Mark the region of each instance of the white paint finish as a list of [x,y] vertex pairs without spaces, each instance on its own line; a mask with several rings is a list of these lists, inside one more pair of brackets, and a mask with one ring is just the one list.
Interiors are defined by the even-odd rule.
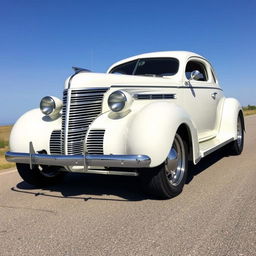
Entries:
[[41,113],[40,109],[34,109],[21,116],[17,121],[12,129],[10,136],[10,151],[16,152],[20,152],[29,153],[29,142],[32,140],[35,151],[38,151],[44,149],[49,153],[49,147],[50,137],[53,130],[57,130],[61,129],[61,116],[55,119],[51,119],[50,117],[45,116]]
[[164,102],[156,102],[148,105],[139,112],[132,121],[129,128],[128,132],[127,151],[128,154],[139,154],[139,152],[146,152],[142,154],[150,155],[151,161],[151,167],[157,166],[164,162],[171,148],[173,141],[175,135],[179,126],[184,123],[189,126],[191,130],[193,129],[189,117],[185,111],[174,103]]
[[[170,99],[171,102],[175,101],[175,103],[179,105],[182,104],[183,92],[177,88],[170,88],[166,87],[160,88],[152,88],[142,87],[144,88],[134,87],[136,88],[122,87],[120,84],[120,87],[113,87],[108,90],[105,95],[103,101],[103,106],[102,111],[103,113],[110,110],[110,109],[107,102],[109,95],[115,91],[120,90],[124,91],[128,93],[133,97],[136,94],[175,94],[176,98],[177,99]],[[151,102],[155,102],[156,100],[151,101],[149,100],[138,100],[134,99],[132,104],[130,108],[135,109],[140,108],[150,103]]]
[[[218,119],[219,111],[221,111],[221,106],[223,94],[221,90],[218,90],[208,87],[208,89],[194,88],[193,84],[190,89],[184,91],[184,102],[183,107],[189,114],[192,118],[198,130],[199,140],[203,140],[204,138],[216,136],[217,134]],[[218,93],[215,99],[211,98],[211,94],[215,92]]]
[[237,139],[237,120],[239,113],[242,109],[241,105],[240,104],[236,99],[232,98],[224,98],[223,101],[222,113],[220,117],[220,124],[217,131],[217,136],[213,139],[199,144],[201,157],[202,156],[203,157],[208,154],[206,152],[210,151],[215,148],[218,148],[218,146],[223,144],[223,146],[226,142],[231,141]]
[[[184,81],[189,89],[184,91],[184,102],[183,106],[192,118],[197,128],[198,133],[199,141],[207,140],[207,139],[215,137],[217,134],[217,129],[219,125],[219,117],[222,107],[223,97],[223,93],[220,88],[217,82],[215,83],[211,70],[211,66],[209,62],[199,57],[190,57],[187,61],[183,67],[183,77]],[[205,66],[208,79],[205,81],[200,81],[192,80],[188,81],[185,75],[185,72],[187,63],[193,61],[198,62]],[[214,99],[213,94],[217,95]]]
[[[146,86],[144,87],[153,86],[177,86],[181,83],[177,76],[163,78],[159,77],[134,76],[130,75],[110,74],[99,73],[95,73],[81,72],[73,77],[70,84],[70,88],[76,89],[83,88],[90,88],[118,86]],[[65,86],[68,86],[67,82]],[[65,87],[66,89],[69,87]]]
[[234,138],[224,138],[216,137],[216,138],[204,142],[199,144],[200,145],[200,149],[201,157],[204,157],[216,150],[234,140]]
[[[89,129],[105,129],[104,148],[104,154],[144,154],[151,157],[151,167],[161,164],[165,159],[172,145],[173,139],[179,126],[184,123],[189,127],[192,139],[193,153],[193,160],[195,164],[204,156],[203,151],[216,147],[218,143],[222,143],[231,138],[236,138],[236,127],[237,115],[242,106],[234,99],[225,99],[221,90],[218,90],[219,84],[214,82],[211,71],[211,65],[202,56],[189,52],[157,52],[135,56],[118,62],[111,66],[108,72],[115,66],[135,59],[153,57],[173,57],[179,59],[179,71],[174,76],[164,77],[153,77],[110,74],[105,74],[82,72],[68,78],[65,83],[65,89],[104,88],[110,88],[105,94],[103,101],[102,114],[90,125]],[[11,134],[10,142],[12,151],[21,152],[28,152],[29,142],[32,141],[36,151],[46,149],[49,153],[49,143],[51,132],[55,129],[61,129],[61,117],[54,120],[47,119],[38,109],[27,113],[20,118],[15,125]],[[123,90],[132,96],[137,93],[144,94],[175,94],[177,99],[161,100],[133,100],[129,110],[121,114],[110,112],[107,102],[108,97],[114,90]],[[190,87],[186,86],[185,68],[188,61],[193,59],[203,62],[206,66],[209,78],[207,82],[190,81]],[[201,143],[201,149],[199,142],[208,139],[207,149],[205,145]],[[211,94],[217,92],[217,99],[212,99]]]
[[[99,87],[104,87],[128,85],[139,86],[183,86],[183,70],[187,60],[193,56],[200,57],[201,59],[205,59],[203,57],[197,54],[192,52],[178,51],[170,51],[166,52],[156,52],[139,55],[120,61],[114,64],[108,69],[107,74],[86,72],[82,72],[77,74],[70,79],[70,77],[66,80],[65,85],[66,90],[70,85],[70,88]],[[114,74],[109,74],[109,72],[114,66],[119,65],[128,61],[135,60],[141,58],[149,58],[152,57],[166,57],[177,58],[179,61],[179,65],[180,67],[176,75],[165,77],[153,77],[137,76]]]
[[143,154],[148,155],[151,159],[151,167],[159,165],[164,161],[167,156],[172,145],[173,139],[178,128],[181,124],[185,124],[189,127],[193,141],[193,147],[194,159],[196,159],[200,156],[199,151],[197,134],[196,130],[189,117],[180,106],[179,107],[175,100],[157,101],[149,101],[145,100],[143,105],[137,101],[133,105],[130,112],[125,116],[121,118],[111,118],[111,112],[107,112],[99,117],[91,124],[90,129],[105,129],[104,144],[104,154]]
[[237,139],[237,120],[239,113],[239,111],[242,111],[242,108],[240,104],[236,99],[232,98],[226,98],[224,102],[220,125],[218,135],[219,137],[228,138],[232,137],[235,139]]

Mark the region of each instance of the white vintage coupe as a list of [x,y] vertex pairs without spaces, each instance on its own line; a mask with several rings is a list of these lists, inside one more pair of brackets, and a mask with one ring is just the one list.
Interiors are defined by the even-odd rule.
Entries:
[[162,198],[171,198],[181,192],[188,174],[188,160],[196,164],[204,157],[227,144],[231,154],[239,154],[243,151],[244,135],[244,121],[242,109],[238,101],[233,98],[225,98],[215,73],[210,63],[203,57],[192,52],[178,51],[148,53],[136,56],[117,62],[109,68],[106,74],[100,73],[93,73],[85,69],[74,68],[75,73],[66,80],[62,100],[52,96],[46,96],[41,100],[40,109],[34,109],[24,114],[15,124],[10,135],[10,152],[6,152],[6,159],[11,162],[16,162],[19,174],[26,182],[36,185],[46,185],[55,183],[63,177],[64,171],[71,172],[123,175],[134,176],[141,175],[144,185],[154,194]]

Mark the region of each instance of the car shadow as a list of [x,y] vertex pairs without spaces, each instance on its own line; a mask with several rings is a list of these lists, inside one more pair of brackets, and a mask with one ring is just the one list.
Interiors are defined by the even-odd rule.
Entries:
[[[66,198],[86,201],[91,200],[118,201],[122,201],[127,202],[131,201],[152,200],[156,200],[158,199],[144,192],[141,180],[137,177],[112,176],[91,174],[67,173],[67,174],[61,184],[39,188],[23,181],[17,184],[16,187],[10,188],[15,192],[31,194],[35,196],[43,196],[59,198]],[[215,152],[204,158],[196,165],[189,163],[189,174],[186,181],[186,185],[193,181],[192,179],[223,158],[231,156],[227,152],[226,147],[223,148]]]
[[195,165],[191,162],[189,162],[189,171],[187,179],[185,183],[188,184],[192,181],[194,177],[198,175],[209,167],[213,165],[217,162],[221,160],[223,158],[231,156],[232,155],[228,153],[230,152],[228,145],[214,152],[200,160],[200,162],[196,165]]
[[[111,176],[93,174],[67,173],[64,179],[60,184],[44,187],[39,188],[35,186],[29,184],[23,181],[17,184],[17,185],[11,189],[16,192],[32,194],[36,196],[46,196],[58,198],[80,199],[85,201],[92,200],[124,201],[139,201],[143,200],[150,199],[150,197],[144,193],[141,188],[140,179],[137,177]],[[105,195],[109,196],[109,195],[114,197],[106,197]]]

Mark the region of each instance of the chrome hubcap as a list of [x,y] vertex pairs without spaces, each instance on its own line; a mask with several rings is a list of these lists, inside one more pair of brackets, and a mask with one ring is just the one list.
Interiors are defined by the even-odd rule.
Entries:
[[242,141],[243,137],[242,139],[243,134],[241,120],[241,118],[238,118],[237,127],[237,143],[239,147],[240,148],[242,144]]
[[166,176],[171,185],[175,186],[179,185],[184,175],[185,167],[185,150],[184,145],[180,136],[176,134],[173,145],[171,149],[165,162],[165,170]]

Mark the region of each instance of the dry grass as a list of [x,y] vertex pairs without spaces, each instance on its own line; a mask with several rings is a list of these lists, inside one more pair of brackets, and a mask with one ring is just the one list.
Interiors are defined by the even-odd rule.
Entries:
[[9,137],[11,130],[12,126],[0,126],[0,170],[3,169],[9,168],[15,166],[15,164],[14,163],[10,163],[5,160],[5,155],[4,157],[5,152],[9,150],[8,144],[9,138]]
[[243,110],[245,116],[250,115],[252,115],[256,114],[256,110]]
[[3,140],[8,142],[10,133],[12,128],[11,124],[10,126],[0,126],[0,140]]

